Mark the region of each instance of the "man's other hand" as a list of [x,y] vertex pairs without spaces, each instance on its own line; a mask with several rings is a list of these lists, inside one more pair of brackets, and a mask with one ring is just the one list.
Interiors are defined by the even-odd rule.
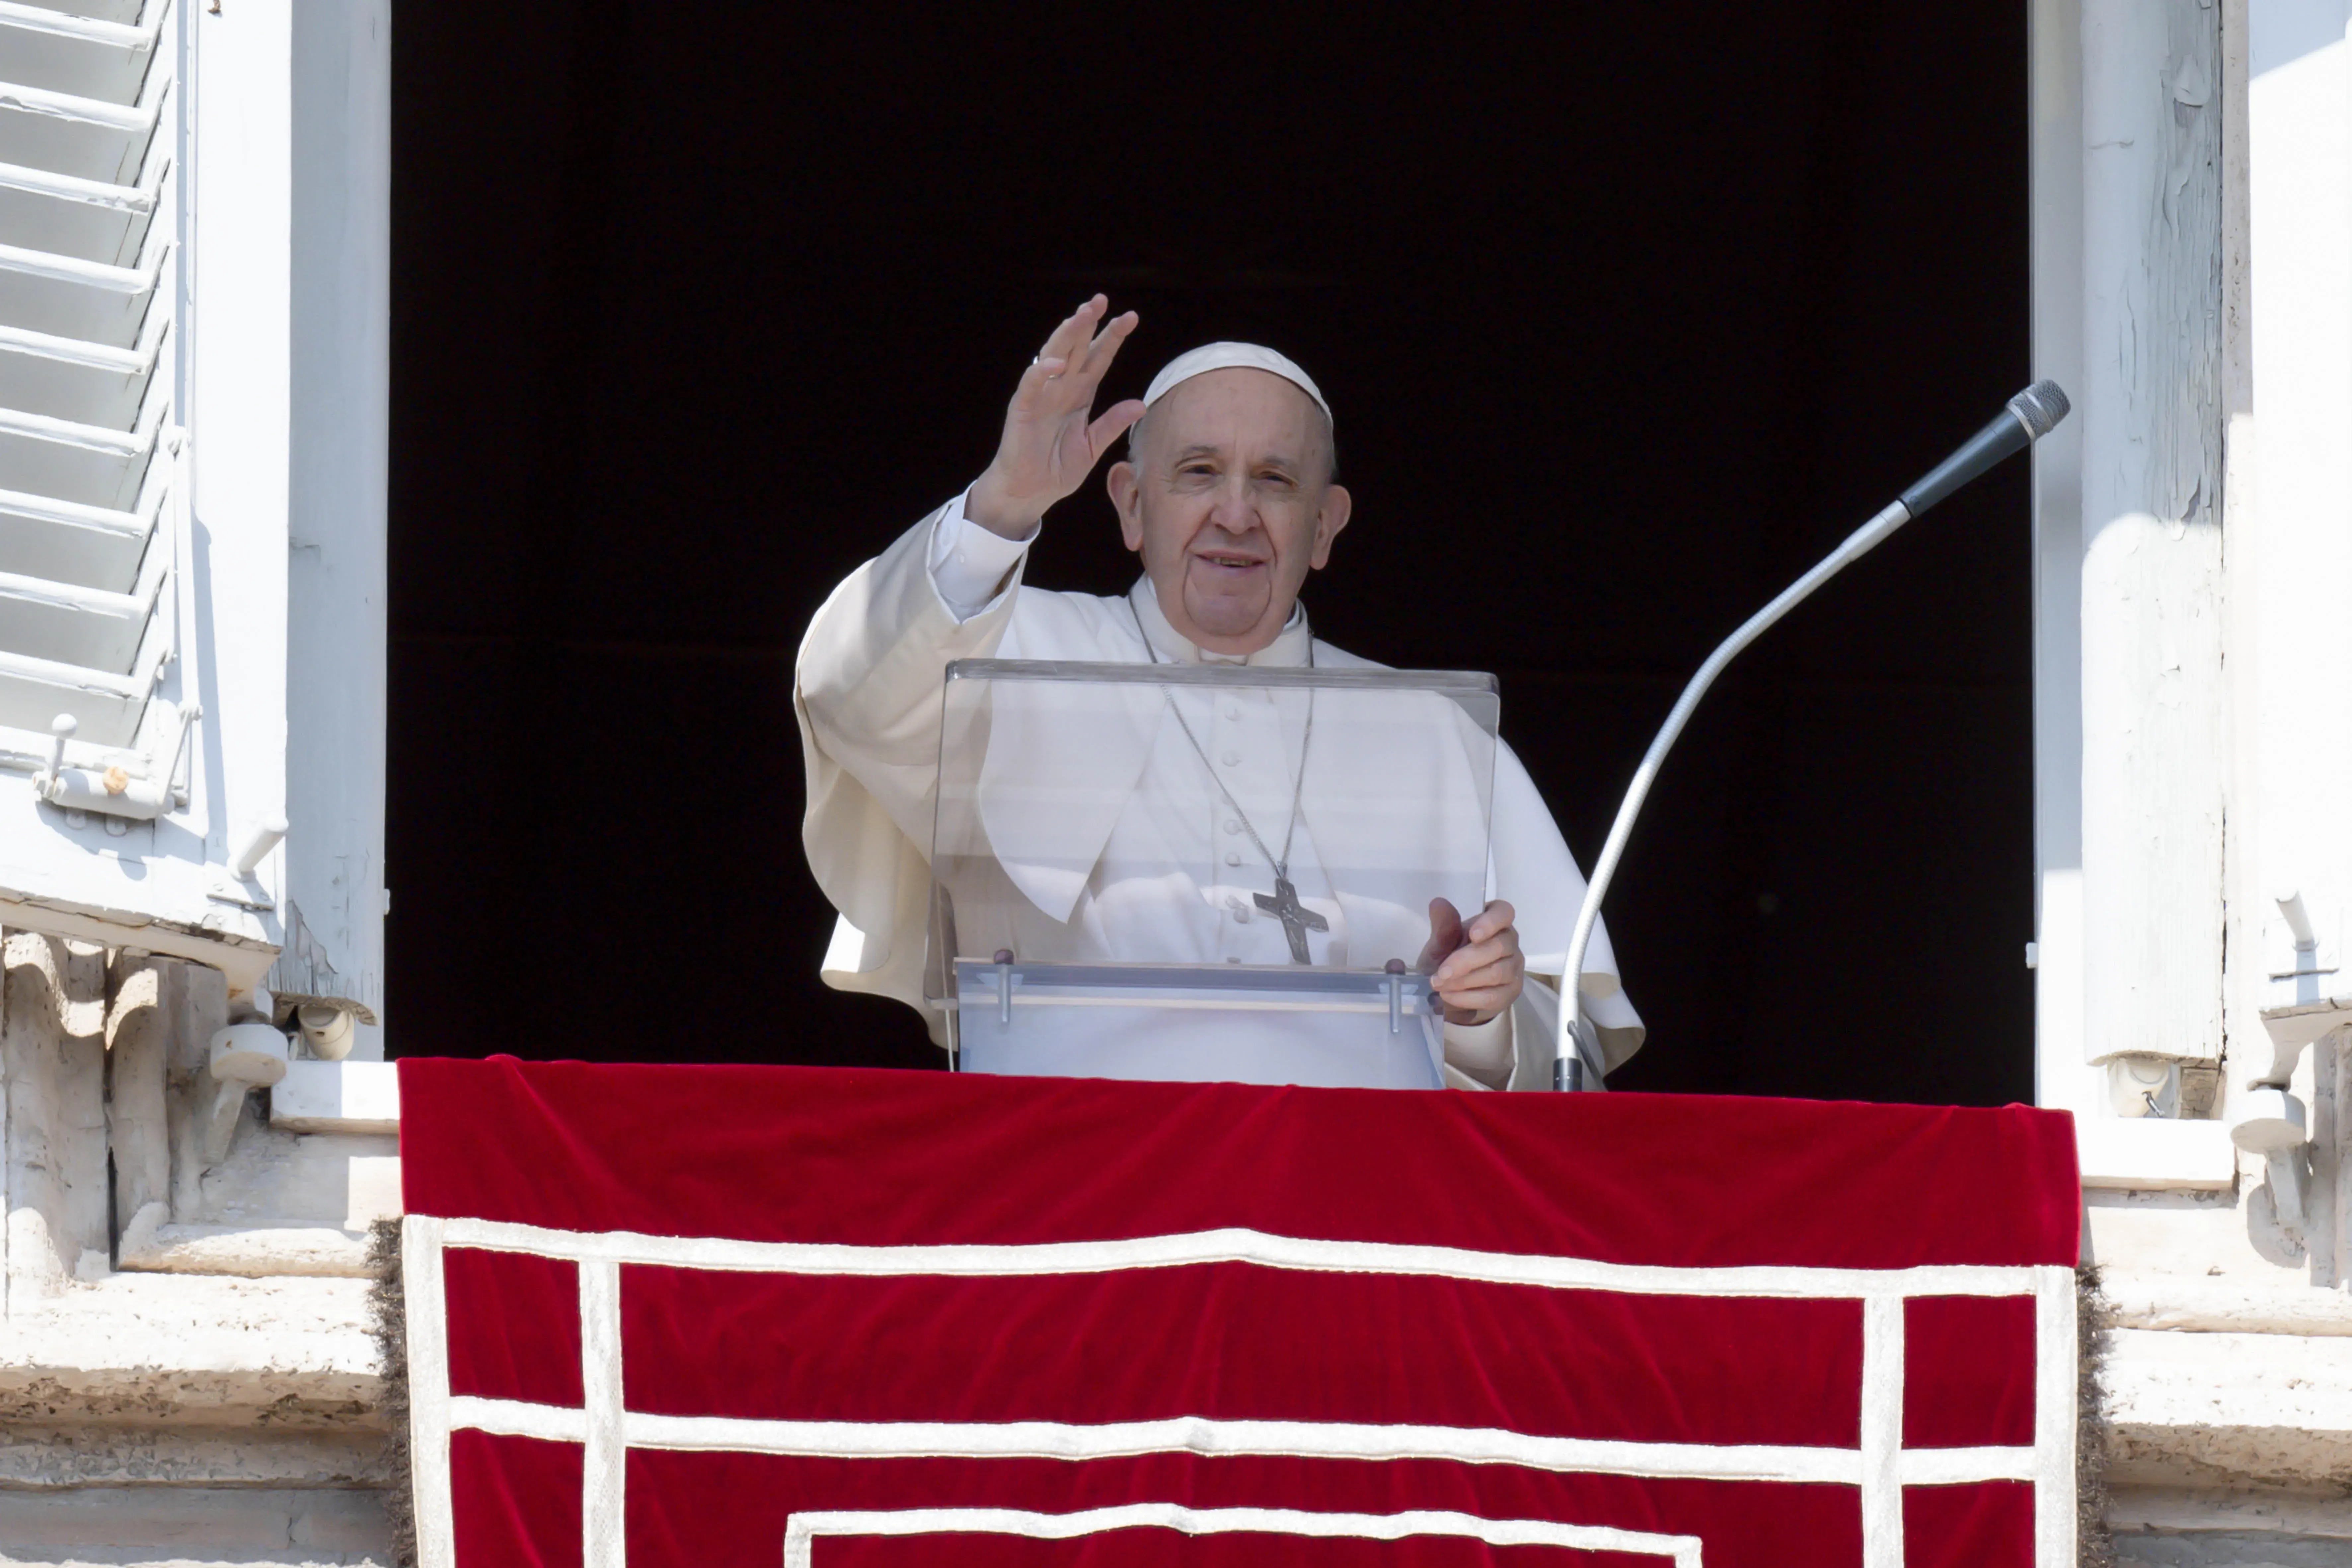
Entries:
[[1515,910],[1507,900],[1493,900],[1466,924],[1448,900],[1433,899],[1429,907],[1432,933],[1418,967],[1432,973],[1432,984],[1444,1005],[1447,1022],[1475,1026],[1491,1020],[1516,1001],[1524,987],[1525,963],[1515,924]]
[[1109,447],[1144,414],[1145,405],[1138,399],[1122,402],[1092,418],[1092,406],[1098,383],[1139,318],[1129,310],[1095,331],[1108,310],[1107,297],[1097,294],[1056,327],[1022,378],[1008,409],[999,451],[966,500],[966,516],[982,527],[1008,540],[1026,537],[1051,505],[1076,491]]

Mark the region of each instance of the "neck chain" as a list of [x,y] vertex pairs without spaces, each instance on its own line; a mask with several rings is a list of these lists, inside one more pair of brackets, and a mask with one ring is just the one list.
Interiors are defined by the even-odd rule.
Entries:
[[[1306,941],[1307,931],[1328,931],[1328,920],[1302,905],[1286,873],[1303,792],[1304,778],[1314,718],[1314,693],[1311,687],[1299,762],[1281,857],[1273,853],[1214,766],[1170,691],[1163,689],[1163,700],[1217,789],[1276,876],[1274,895],[1253,895],[1258,908],[1276,916],[1283,923],[1294,963],[1304,964],[1312,963]],[[1161,662],[1131,598],[1129,606],[1151,664]],[[1307,658],[1309,668],[1314,667],[1311,637]]]

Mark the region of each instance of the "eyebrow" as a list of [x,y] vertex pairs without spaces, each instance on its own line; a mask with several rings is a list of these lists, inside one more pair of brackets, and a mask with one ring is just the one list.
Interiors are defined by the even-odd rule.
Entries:
[[[1186,461],[1198,457],[1222,458],[1224,454],[1223,448],[1213,445],[1198,444],[1181,450],[1171,458],[1171,466],[1180,466]],[[1270,454],[1261,459],[1261,463],[1290,468],[1297,468],[1303,466],[1298,459],[1281,454]]]

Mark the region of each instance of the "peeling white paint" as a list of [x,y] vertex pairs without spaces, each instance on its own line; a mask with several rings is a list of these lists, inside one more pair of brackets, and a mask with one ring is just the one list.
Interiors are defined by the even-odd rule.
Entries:
[[2221,9],[2210,0],[2084,0],[2080,9],[2082,160],[2080,703],[2084,1057],[2093,1064],[2123,1053],[2207,1063],[2221,1057],[2224,776],[2221,491]]

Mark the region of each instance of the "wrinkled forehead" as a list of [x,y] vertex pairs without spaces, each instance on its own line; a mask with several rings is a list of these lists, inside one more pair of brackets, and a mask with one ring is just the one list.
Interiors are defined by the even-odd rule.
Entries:
[[1204,447],[1243,457],[1283,456],[1300,460],[1328,450],[1328,422],[1318,405],[1305,391],[1279,374],[1253,368],[1228,367],[1195,375],[1171,389],[1152,404],[1145,421],[1147,441],[1160,454]]

